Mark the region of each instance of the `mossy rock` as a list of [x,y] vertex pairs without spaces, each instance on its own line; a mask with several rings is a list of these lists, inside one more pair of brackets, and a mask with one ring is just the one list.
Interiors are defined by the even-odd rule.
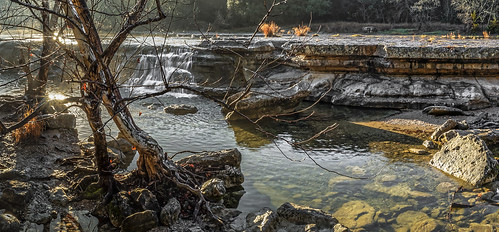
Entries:
[[97,183],[93,183],[89,185],[82,194],[82,197],[83,199],[96,200],[100,199],[105,193],[105,190]]

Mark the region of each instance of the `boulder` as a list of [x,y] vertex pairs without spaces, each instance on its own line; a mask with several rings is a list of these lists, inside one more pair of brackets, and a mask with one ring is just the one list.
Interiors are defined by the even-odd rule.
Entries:
[[274,211],[269,208],[262,208],[257,212],[253,213],[249,213],[246,218],[246,220],[247,226],[246,231],[251,232],[267,232],[276,231],[277,223],[278,223],[277,219],[277,215]]
[[298,205],[291,203],[285,203],[279,207],[276,212],[268,208],[264,208],[257,212],[248,214],[246,218],[247,226],[246,231],[250,232],[285,231],[289,232],[310,231],[328,231],[341,232],[348,231],[348,228],[338,223],[338,220],[331,215],[320,210]]
[[241,153],[236,149],[232,149],[228,150],[225,150],[213,152],[205,152],[194,155],[189,156],[176,162],[181,165],[186,165],[191,164],[199,168],[217,168],[223,167],[227,165],[234,167],[239,167],[242,159]]
[[437,141],[439,140],[440,136],[446,132],[455,128],[458,124],[459,123],[454,120],[450,119],[440,126],[434,131],[430,137],[432,140]]
[[137,206],[141,209],[138,211],[152,210],[158,213],[159,213],[161,209],[156,197],[152,192],[147,189],[142,188],[140,189],[134,189],[134,190],[130,192],[130,196],[136,206]]
[[127,192],[123,191],[122,191],[117,194],[114,195],[113,198],[109,204],[108,203],[107,209],[108,215],[111,222],[115,227],[120,227],[124,219],[131,215],[135,212],[131,205],[131,201],[129,197]]
[[174,224],[178,220],[181,210],[181,206],[179,202],[176,198],[171,198],[168,202],[162,209],[160,215],[160,221],[163,225],[170,226]]
[[175,104],[167,106],[163,109],[165,113],[173,114],[176,115],[180,115],[193,114],[198,112],[198,110],[196,107],[183,104]]
[[76,128],[76,117],[74,114],[68,113],[60,113],[62,114],[58,114],[50,115],[45,121],[47,129],[72,129]]
[[20,231],[20,223],[18,219],[14,216],[10,214],[7,214],[3,213],[5,214],[0,214],[0,231],[5,232],[16,232]]
[[124,219],[121,225],[121,232],[145,232],[149,230],[159,226],[158,218],[157,217],[155,212],[151,210],[147,210],[140,212],[136,213],[129,216]]
[[446,115],[465,115],[465,113],[463,110],[456,108],[444,106],[430,106],[423,109],[423,113],[425,113],[431,115],[439,116]]
[[221,200],[226,193],[226,188],[225,188],[223,180],[216,178],[214,178],[207,181],[202,185],[201,190],[202,193],[206,199],[213,202],[217,202]]
[[472,185],[477,186],[493,181],[496,177],[499,171],[499,163],[494,158],[492,153],[488,148],[484,141],[474,135],[467,135],[465,136],[456,136],[442,146],[441,150],[434,154],[433,158],[430,161],[430,165],[458,178],[462,179]]
[[[247,117],[251,119],[257,119],[263,116],[270,116],[289,113],[295,110],[295,109],[310,93],[307,91],[300,91],[287,94],[276,94],[275,95],[276,90],[271,90],[274,94],[264,94],[253,92],[248,93],[246,96],[241,98],[244,92],[240,92],[233,95],[228,98],[227,102],[233,106],[237,111],[244,115],[243,117],[239,114],[224,107],[222,111],[228,120],[245,120]],[[234,101],[238,102],[233,104]]]

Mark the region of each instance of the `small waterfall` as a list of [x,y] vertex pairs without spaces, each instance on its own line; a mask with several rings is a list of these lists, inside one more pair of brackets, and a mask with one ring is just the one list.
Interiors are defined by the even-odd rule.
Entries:
[[191,50],[184,48],[172,48],[170,53],[152,54],[143,54],[138,60],[138,64],[127,83],[130,92],[134,94],[152,93],[164,90],[164,84],[163,75],[168,83],[173,83],[192,84],[194,81],[193,76],[189,71],[192,64],[192,56],[193,54]]

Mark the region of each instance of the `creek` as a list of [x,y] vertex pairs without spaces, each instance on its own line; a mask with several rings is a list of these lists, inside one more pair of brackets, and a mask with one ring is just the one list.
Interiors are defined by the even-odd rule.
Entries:
[[[399,111],[335,106],[320,103],[311,109],[316,113],[307,120],[290,123],[277,122],[269,120],[262,123],[264,129],[276,135],[279,139],[269,138],[255,129],[254,125],[243,121],[225,122],[220,106],[209,100],[188,93],[174,92],[130,104],[130,110],[137,124],[155,138],[169,155],[184,151],[209,151],[233,148],[239,149],[243,156],[242,169],[245,176],[244,186],[246,193],[241,199],[238,209],[246,214],[264,207],[276,208],[286,201],[318,208],[331,213],[340,212],[344,215],[335,215],[341,223],[353,229],[362,227],[368,231],[383,231],[406,230],[421,221],[434,219],[443,224],[449,223],[466,228],[473,223],[481,223],[486,218],[497,217],[495,208],[489,207],[462,209],[452,212],[452,218],[448,217],[451,191],[441,186],[457,187],[463,184],[426,164],[429,158],[405,153],[409,148],[419,146],[423,141],[408,136],[358,125],[354,123],[379,120]],[[138,67],[126,84],[140,87],[122,89],[125,96],[159,90],[155,85],[163,82],[157,70],[158,60],[149,54],[144,54],[138,61]],[[182,50],[164,54],[161,63],[168,72],[168,79],[172,74],[177,78],[190,82],[192,75],[189,71],[191,63],[188,52]],[[199,112],[187,115],[171,115],[163,112],[163,106],[171,104],[185,104],[197,107]],[[333,123],[339,123],[336,129],[303,146],[307,149],[297,149],[289,144],[307,139]],[[73,110],[78,115],[77,123],[80,139],[87,139],[90,133],[88,125],[81,111]],[[21,93],[23,82],[13,82],[9,88],[4,89],[2,94]],[[15,79],[17,72],[6,72],[1,74],[2,82]],[[473,203],[476,193],[467,190],[461,200]],[[129,170],[135,169],[137,156],[132,158],[122,168]],[[310,111],[288,118],[294,120],[307,116]],[[117,130],[110,125],[107,129],[114,137]],[[186,157],[188,153],[176,155],[175,159]],[[147,106],[152,104],[160,104],[156,109]],[[311,104],[306,102],[300,106],[305,107]]]

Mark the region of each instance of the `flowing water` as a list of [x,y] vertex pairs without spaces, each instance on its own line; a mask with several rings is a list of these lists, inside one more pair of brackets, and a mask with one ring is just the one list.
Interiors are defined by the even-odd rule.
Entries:
[[[354,123],[381,119],[397,111],[342,107],[320,104],[312,109],[316,112],[309,120],[293,123],[263,122],[263,127],[280,138],[271,139],[257,131],[253,125],[243,122],[227,123],[219,106],[206,99],[186,93],[171,93],[162,96],[132,103],[130,109],[138,125],[151,134],[170,155],[183,151],[206,151],[236,148],[243,154],[242,169],[245,176],[244,186],[246,193],[241,200],[238,209],[246,214],[264,207],[275,208],[287,201],[318,208],[334,214],[344,224],[352,228],[363,228],[369,231],[405,231],[421,223],[440,223],[451,227],[446,228],[468,227],[473,223],[498,222],[497,208],[485,205],[449,212],[451,202],[474,204],[478,193],[467,191],[457,194],[453,200],[451,188],[462,184],[457,181],[428,166],[428,158],[405,153],[408,148],[420,145],[422,141],[408,136],[362,126]],[[145,54],[140,58],[138,66],[127,84],[135,87],[124,90],[124,95],[143,93],[160,90],[164,80],[169,81],[171,77],[179,77],[188,82],[192,78],[189,72],[190,56],[189,51],[179,50],[158,56]],[[194,114],[177,116],[164,113],[161,106],[170,104],[186,104],[197,107],[199,111]],[[338,123],[338,128],[305,145],[306,150],[292,147],[289,143],[305,140],[333,123]],[[78,127],[81,139],[86,139],[91,131],[80,112]],[[19,93],[23,83],[15,82],[2,90],[3,94]],[[0,73],[2,83],[15,79],[16,72]],[[135,168],[136,157],[127,161],[127,169]],[[116,129],[109,127],[110,134],[116,135]],[[174,158],[178,159],[188,154],[183,154]],[[294,119],[306,115],[297,115]]]

